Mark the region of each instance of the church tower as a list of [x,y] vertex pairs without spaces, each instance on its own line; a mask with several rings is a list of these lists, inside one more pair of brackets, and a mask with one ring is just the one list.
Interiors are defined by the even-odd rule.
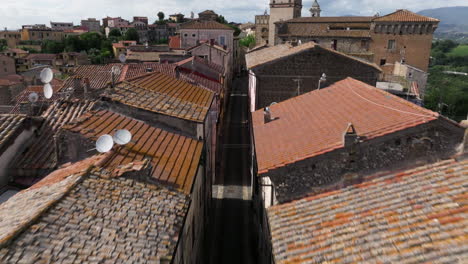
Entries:
[[269,30],[269,35],[268,44],[272,46],[275,45],[275,39],[276,35],[275,22],[283,21],[293,19],[301,16],[302,4],[302,0],[270,0],[270,7]]
[[311,14],[312,17],[320,17],[321,9],[319,3],[318,4],[317,0],[314,0],[314,3],[312,4],[312,8],[309,10]]

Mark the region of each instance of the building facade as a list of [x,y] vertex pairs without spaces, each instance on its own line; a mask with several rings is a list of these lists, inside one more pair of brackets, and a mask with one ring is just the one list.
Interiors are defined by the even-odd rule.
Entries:
[[86,20],[81,20],[81,25],[82,27],[86,27],[89,31],[90,32],[101,32],[101,30],[100,21],[95,18],[89,18]]
[[191,21],[180,26],[181,48],[186,49],[196,46],[203,41],[209,41],[213,38],[217,44],[227,49],[232,50],[233,48],[233,37],[234,30],[227,26],[214,21]]
[[301,16],[302,4],[302,0],[270,0],[270,8],[269,27],[270,31],[268,41],[268,45],[274,45],[275,41],[275,35],[271,33],[271,29],[275,29],[275,23],[280,21],[284,21],[296,18]]
[[74,28],[73,22],[52,22],[52,21],[50,22],[52,30],[70,30]]
[[15,59],[6,55],[4,55],[0,54],[0,77],[17,74],[16,73]]
[[266,107],[275,102],[277,103],[291,98],[317,89],[326,87],[333,83],[344,79],[348,77],[352,77],[371,85],[376,85],[381,70],[377,65],[363,61],[339,52],[325,48],[312,42],[307,43],[295,46],[288,44],[283,44],[254,51],[247,53],[246,57],[247,67],[250,71],[249,78],[249,90],[251,106],[251,111]]

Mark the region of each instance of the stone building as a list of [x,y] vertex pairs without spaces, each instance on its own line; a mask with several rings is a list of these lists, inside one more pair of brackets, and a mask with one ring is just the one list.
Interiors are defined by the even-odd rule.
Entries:
[[9,75],[1,77],[0,78],[0,105],[12,105],[14,99],[25,87],[24,79],[22,76],[14,74],[15,75]]
[[210,42],[204,42],[198,45],[191,48],[187,49],[187,53],[200,58],[204,59],[209,62],[222,66],[227,71],[229,71],[232,61],[231,59],[232,57],[230,52],[222,47],[214,43],[214,40]]
[[15,59],[6,55],[0,54],[0,77],[6,76],[8,75],[12,75],[16,74],[16,72]]
[[319,44],[354,56],[358,56],[381,66],[384,73],[389,75],[393,73],[395,63],[399,62],[407,64],[427,72],[429,63],[430,51],[434,32],[438,26],[439,20],[419,15],[406,10],[398,10],[395,12],[384,16],[364,17],[303,17],[277,22],[275,29],[275,44],[300,40],[304,43],[309,41],[313,41]]
[[21,40],[24,41],[39,41],[48,40],[61,41],[63,40],[65,36],[63,30],[54,30],[45,26],[46,25],[24,25],[23,27],[22,25],[21,36]]
[[205,21],[216,21],[218,18],[218,14],[217,14],[212,10],[206,10],[198,14],[199,15],[199,19]]
[[[251,111],[263,108],[275,102],[280,102],[301,94],[306,93],[321,87],[325,87],[332,83],[342,80],[348,77],[352,77],[371,85],[376,85],[381,69],[374,64],[366,62],[322,46],[310,42],[299,45],[284,44],[257,50],[247,53],[246,57],[247,67],[250,71],[249,78],[249,93],[251,105]],[[326,79],[322,78],[325,73]]]
[[55,30],[66,30],[73,29],[74,25],[73,26],[73,22],[52,22],[51,20],[50,24],[52,29]]
[[16,48],[16,47],[21,39],[21,32],[19,31],[14,31],[5,29],[5,30],[0,31],[0,39],[5,39],[9,48]]
[[256,45],[260,45],[266,43],[268,43],[269,31],[269,20],[270,16],[268,15],[266,11],[265,10],[265,14],[261,15],[256,15],[255,18],[255,29]]
[[234,30],[231,28],[215,21],[202,21],[194,20],[181,25],[179,30],[181,38],[181,46],[184,50],[198,45],[203,41],[209,41],[213,39],[221,46],[226,46],[226,49],[231,50],[233,49],[233,38]]
[[302,4],[302,0],[270,0],[270,13],[268,21],[269,21],[269,30],[268,45],[275,45],[275,23],[280,21],[284,21],[296,18],[301,16]]
[[362,182],[362,176],[388,170],[395,170],[448,158],[456,153],[456,149],[463,140],[464,129],[454,122],[436,113],[410,103],[405,100],[352,78],[348,78],[325,89],[311,92],[271,106],[267,109],[257,111],[252,114],[256,169],[265,207],[298,199],[309,195],[322,193],[326,191],[344,188],[349,185]]
[[86,28],[90,31],[88,32],[101,32],[101,30],[100,21],[95,18],[89,18],[86,20],[81,20],[81,26]]

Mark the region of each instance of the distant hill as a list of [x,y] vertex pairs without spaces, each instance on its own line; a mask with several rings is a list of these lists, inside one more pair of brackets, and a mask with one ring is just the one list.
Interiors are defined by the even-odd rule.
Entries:
[[441,22],[435,34],[435,38],[451,39],[456,40],[460,42],[468,42],[468,6],[457,6],[455,7],[450,7],[431,9],[423,10],[417,13],[419,14],[439,19]]

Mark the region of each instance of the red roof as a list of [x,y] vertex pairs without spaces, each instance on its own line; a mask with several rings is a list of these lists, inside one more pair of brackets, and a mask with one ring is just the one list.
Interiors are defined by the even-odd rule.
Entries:
[[359,137],[365,140],[375,138],[398,131],[417,126],[438,119],[438,114],[374,87],[351,78],[348,78],[321,90],[316,90],[271,106],[272,117],[278,119],[265,124],[263,109],[252,113],[253,119],[254,133],[259,173],[264,173],[269,170],[277,168],[325,153],[343,147],[343,134],[349,123],[353,124]]
[[409,10],[401,9],[402,10],[397,10],[397,11],[387,15],[373,19],[373,21],[384,22],[440,22],[440,20],[433,18],[417,14],[410,11]]
[[186,59],[178,62],[176,63],[175,64],[182,67],[186,64],[188,63],[192,63],[193,60],[196,63],[204,64],[204,65],[217,72],[220,74],[223,74],[224,72],[224,67],[220,65],[213,63],[201,58],[196,56],[192,56],[192,57]]
[[414,263],[459,263],[468,256],[466,234],[468,223],[468,195],[467,191],[468,181],[468,160],[458,162],[450,160],[396,173],[391,173],[375,178],[371,175],[367,176],[363,183],[326,193],[309,197],[285,204],[268,208],[268,215],[274,259],[276,264],[291,263],[395,263],[403,264]]
[[181,40],[180,36],[176,35],[178,36],[174,36],[170,37],[169,44],[170,49],[180,49],[181,47]]

